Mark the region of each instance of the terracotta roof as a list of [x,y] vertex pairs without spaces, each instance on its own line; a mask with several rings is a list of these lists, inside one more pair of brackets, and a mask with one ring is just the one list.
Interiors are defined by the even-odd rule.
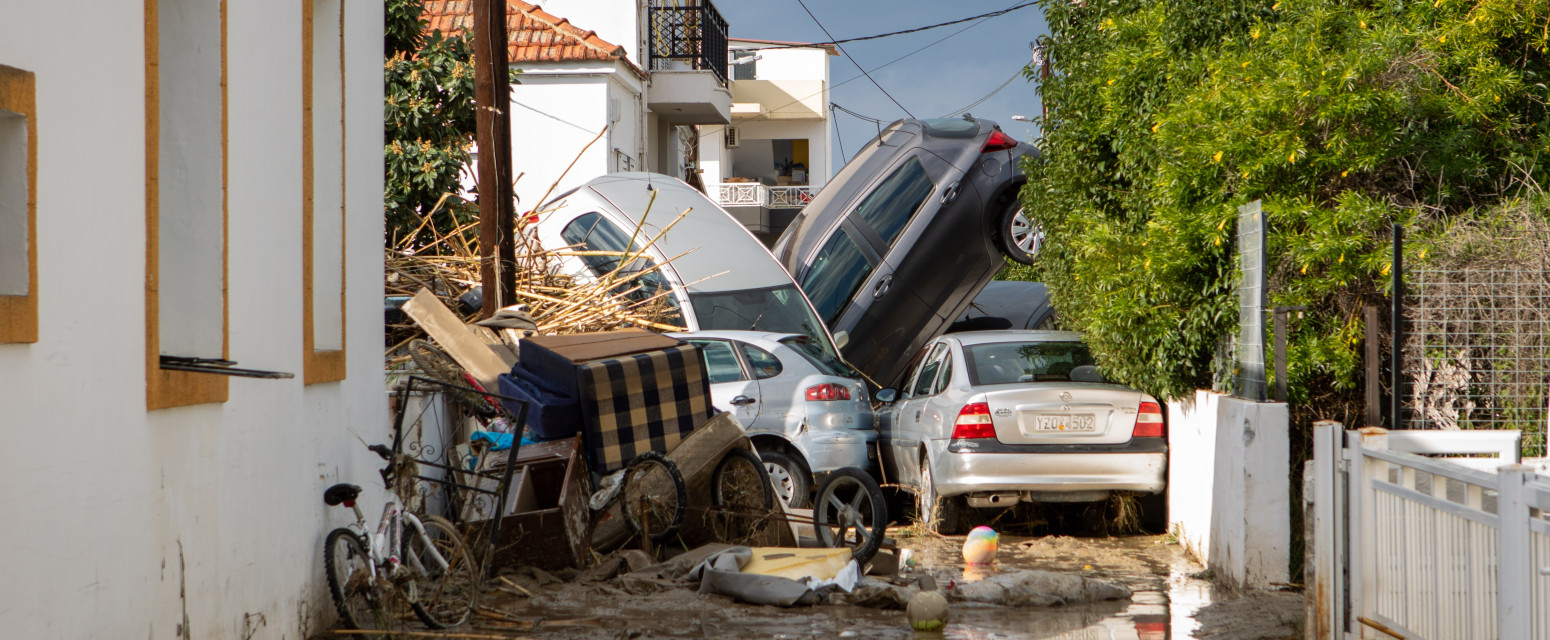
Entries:
[[[629,64],[624,47],[610,43],[598,37],[594,31],[584,30],[571,24],[568,19],[557,17],[542,10],[540,6],[517,0],[507,0],[508,55],[510,63],[596,61],[620,60]],[[449,35],[461,33],[473,27],[473,2],[469,0],[428,0],[423,3],[422,17],[427,23],[426,31],[438,30]]]

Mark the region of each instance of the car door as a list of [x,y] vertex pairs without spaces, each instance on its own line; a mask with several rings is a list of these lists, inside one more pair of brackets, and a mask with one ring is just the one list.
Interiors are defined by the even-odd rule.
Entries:
[[[938,313],[898,269],[899,257],[895,254],[907,251],[909,239],[919,233],[912,231],[920,215],[929,216],[942,181],[951,176],[952,167],[936,155],[919,149],[903,155],[854,207],[846,221],[855,237],[870,247],[870,254],[880,257],[867,284],[858,294],[850,311],[835,329],[848,331],[852,337],[852,348],[846,352],[852,362],[884,386],[894,384],[903,372],[904,362],[900,355],[911,353],[934,335],[921,333],[922,327],[936,327]],[[951,277],[945,272],[935,277]]]
[[940,371],[946,349],[945,345],[939,342],[931,346],[908,380],[908,386],[904,389],[905,397],[896,404],[893,415],[893,428],[890,437],[890,445],[894,458],[895,481],[910,486],[916,486],[920,477],[919,458],[920,447],[929,439],[925,411]]
[[761,409],[761,396],[759,382],[745,370],[743,362],[733,341],[717,339],[689,338],[685,340],[698,346],[707,370],[710,383],[712,406],[719,410],[731,412],[746,429],[751,429],[758,419]]

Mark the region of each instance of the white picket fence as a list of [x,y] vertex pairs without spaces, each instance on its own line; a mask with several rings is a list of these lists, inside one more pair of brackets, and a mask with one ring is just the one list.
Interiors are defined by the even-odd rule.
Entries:
[[[1375,427],[1345,432],[1337,422],[1315,423],[1312,497],[1314,518],[1314,575],[1307,589],[1311,606],[1307,637],[1322,640],[1374,638],[1550,640],[1550,491],[1550,480],[1519,464],[1517,431],[1388,431]],[[1496,459],[1425,457],[1418,454],[1440,455],[1496,453]]]

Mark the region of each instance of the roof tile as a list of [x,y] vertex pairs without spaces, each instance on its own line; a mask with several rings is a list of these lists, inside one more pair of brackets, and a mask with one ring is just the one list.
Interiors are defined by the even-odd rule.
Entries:
[[[583,30],[570,23],[568,19],[557,17],[542,10],[540,6],[517,0],[507,0],[508,55],[510,63],[533,62],[557,62],[622,60],[628,63],[625,48],[598,38],[595,31]],[[422,14],[427,31],[440,31],[448,35],[459,34],[473,28],[472,0],[426,0]]]

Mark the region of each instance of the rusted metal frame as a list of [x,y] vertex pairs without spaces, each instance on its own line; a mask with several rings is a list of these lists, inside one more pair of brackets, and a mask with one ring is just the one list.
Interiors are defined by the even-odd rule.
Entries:
[[1364,306],[1364,320],[1366,337],[1364,365],[1366,373],[1364,399],[1366,420],[1364,426],[1379,426],[1381,422],[1381,409],[1380,376],[1381,367],[1379,349],[1378,309],[1376,305],[1369,304]]
[[1392,279],[1391,316],[1391,411],[1389,427],[1393,429],[1403,429],[1402,406],[1405,386],[1403,372],[1404,321],[1403,316],[1404,281],[1403,272],[1403,227],[1396,223],[1391,226],[1393,238],[1391,275]]

